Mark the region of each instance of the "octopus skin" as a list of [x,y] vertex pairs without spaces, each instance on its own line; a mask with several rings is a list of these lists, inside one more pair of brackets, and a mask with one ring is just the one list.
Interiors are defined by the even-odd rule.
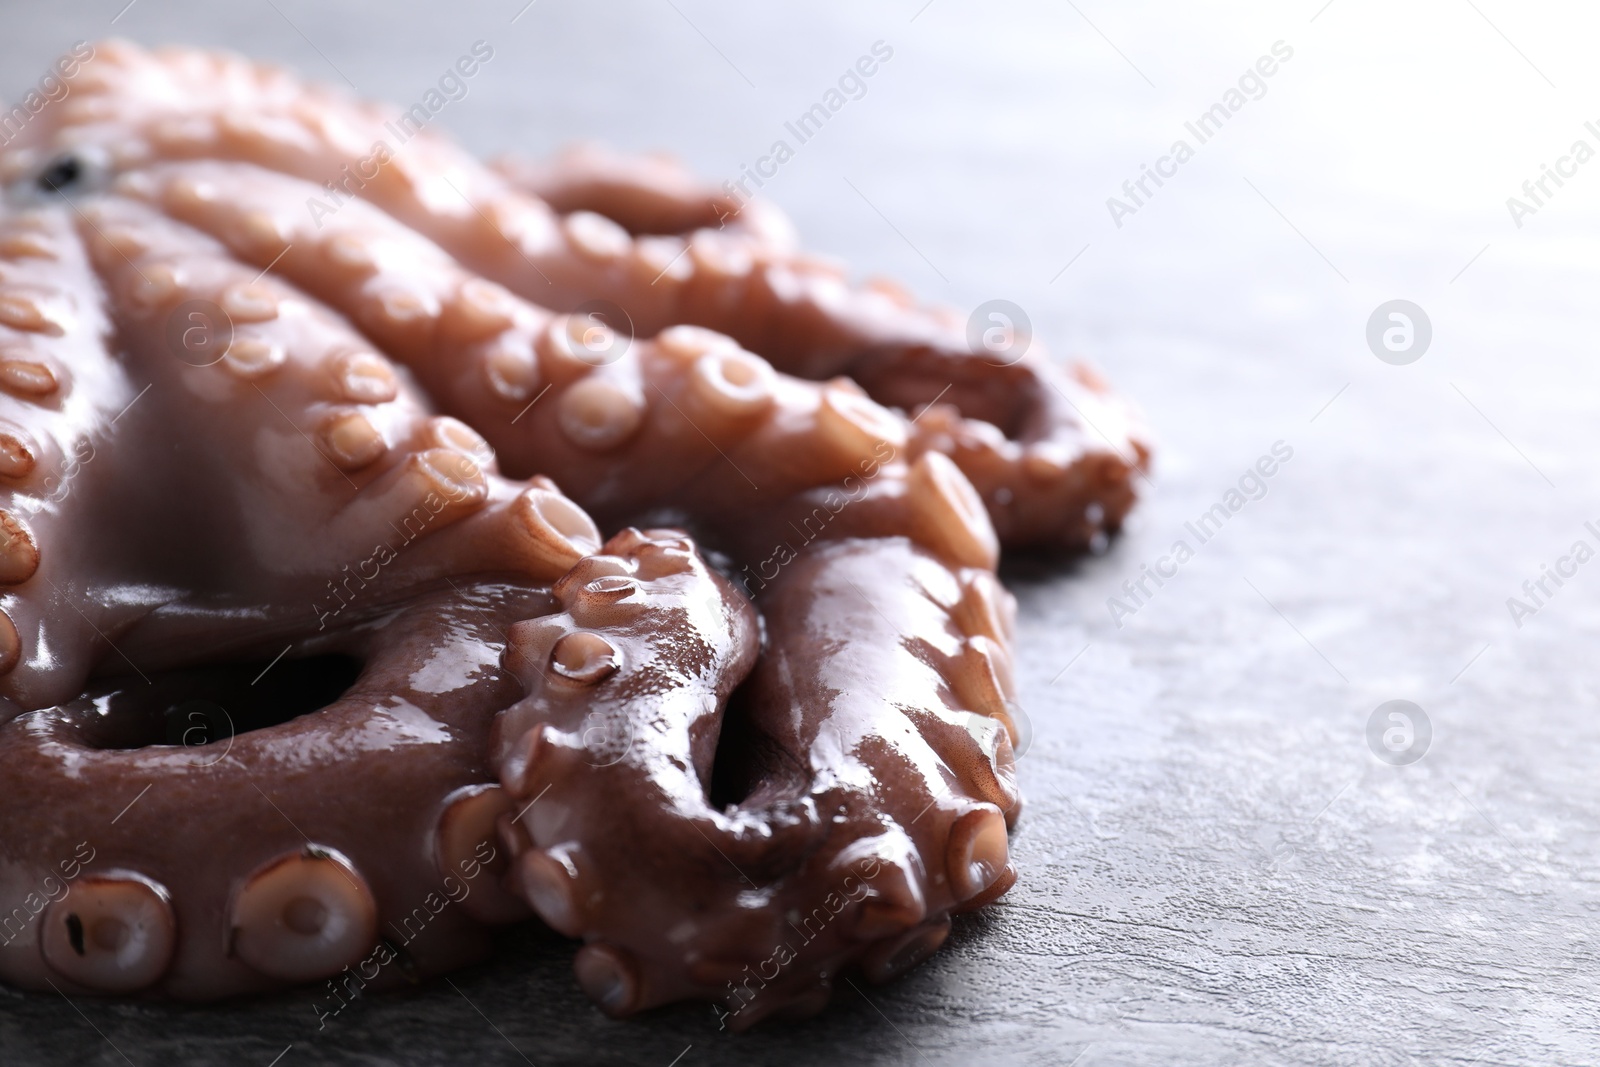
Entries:
[[[368,622],[298,644],[291,657],[361,657],[365,665],[355,683],[316,713],[210,745],[163,743],[172,726],[146,696],[138,676],[92,684],[81,697],[7,723],[8,780],[29,782],[29,793],[6,792],[4,814],[35,830],[27,849],[45,857],[72,857],[82,843],[91,856],[66,892],[17,936],[37,931],[39,952],[6,951],[7,980],[32,987],[89,993],[128,993],[156,984],[176,998],[206,999],[328,978],[368,957],[383,938],[405,959],[383,973],[391,985],[408,971],[429,974],[476,958],[485,948],[483,917],[503,920],[527,913],[497,882],[507,860],[484,834],[493,824],[468,810],[488,787],[487,732],[494,712],[517,698],[521,686],[498,662],[496,629],[549,608],[547,589],[511,583],[443,584]],[[161,679],[191,705],[206,701],[239,715],[251,675],[209,677],[193,670]],[[210,726],[191,709],[175,723],[185,732]],[[72,816],[42,823],[37,812],[46,808]],[[430,893],[453,900],[434,917]],[[468,678],[456,689],[436,683]],[[257,656],[263,669],[276,650]]]
[[578,983],[615,1016],[682,999],[713,1000],[729,1026],[819,1011],[845,968],[888,981],[940,947],[954,913],[986,906],[1013,884],[1006,834],[1017,817],[1011,599],[994,577],[1001,547],[1080,550],[1119,528],[1149,451],[1136,415],[1091,370],[1059,370],[1035,347],[1014,363],[969,350],[960,321],[886,283],[851,286],[837,267],[800,251],[789,223],[771,206],[707,188],[668,162],[579,149],[545,165],[513,160],[487,168],[402,116],[234,56],[106,42],[67,79],[69,90],[0,151],[0,816],[0,977],[27,988],[203,1000],[317,981],[335,998],[447,971],[486,952],[494,926],[535,916],[575,940]]

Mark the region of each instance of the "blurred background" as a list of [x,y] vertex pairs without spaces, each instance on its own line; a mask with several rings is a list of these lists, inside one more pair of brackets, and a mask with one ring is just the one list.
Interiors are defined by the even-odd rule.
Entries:
[[[102,0],[0,5],[0,96],[15,101],[78,39],[224,46],[409,107],[480,39],[494,56],[435,120],[477,153],[544,155],[581,138],[632,151],[668,149],[711,180],[737,179],[781,138],[796,150],[761,191],[792,214],[807,245],[966,312],[993,298],[1019,304],[1054,357],[1086,356],[1145,408],[1159,447],[1142,505],[1107,553],[1074,563],[1014,561],[1006,575],[1022,600],[1021,699],[1035,733],[1020,767],[1029,805],[1013,845],[1022,880],[1000,905],[959,925],[950,948],[902,982],[863,996],[844,988],[820,1020],[736,1039],[717,1032],[709,1008],[678,1008],[625,1024],[607,1021],[571,987],[568,947],[534,931],[516,935],[493,963],[410,995],[375,999],[319,1033],[305,997],[210,1009],[58,1002],[0,992],[0,1058],[17,1063],[457,1063],[1064,1063],[1549,1064],[1600,1060],[1596,923],[1600,916],[1594,645],[1600,633],[1600,562],[1533,602],[1523,589],[1581,540],[1600,550],[1594,340],[1600,224],[1599,12],[1589,5],[1498,0],[1179,2],[905,0],[757,6],[706,0],[404,2]],[[1130,617],[1108,605],[1279,441],[1293,453],[1254,499]],[[804,145],[785,129],[876,48],[890,56]],[[1411,342],[1369,345],[1369,320],[1389,301],[1407,300]],[[1222,103],[1203,140],[1187,127]],[[1182,139],[1193,155],[1162,164]]]

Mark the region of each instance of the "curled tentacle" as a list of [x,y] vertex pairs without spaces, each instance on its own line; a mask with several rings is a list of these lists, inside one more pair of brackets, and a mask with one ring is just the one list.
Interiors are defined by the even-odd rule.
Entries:
[[[703,519],[733,523],[746,513],[907,455],[911,434],[904,420],[874,403],[847,379],[822,384],[776,374],[766,362],[722,335],[692,327],[676,327],[651,340],[618,336],[606,328],[549,312],[474,276],[431,241],[363,202],[316,226],[299,210],[310,186],[298,179],[246,164],[206,162],[155,165],[140,174],[144,197],[229,245],[233,254],[266,260],[302,291],[312,291],[383,342],[441,405],[482,432],[499,460],[515,472],[558,471],[571,495],[608,525],[669,507]],[[250,220],[279,235],[276,243],[252,244]],[[345,269],[358,248],[361,267]]]
[[[727,334],[789,373],[812,379],[852,376],[879,402],[913,413],[935,404],[910,447],[949,453],[979,490],[1005,545],[1080,548],[1117,529],[1134,499],[1132,477],[1148,462],[1149,446],[1137,415],[1089,368],[1056,369],[1036,340],[997,353],[972,349],[963,317],[920,306],[892,282],[850,286],[835,265],[791,250],[757,200],[711,227],[701,207],[729,194],[703,188],[662,162],[636,166],[632,181],[616,177],[625,164],[592,151],[549,167],[509,162],[491,172],[426,128],[399,141],[399,112],[352,102],[331,90],[301,87],[276,71],[226,57],[154,56],[112,46],[78,104],[83,118],[52,146],[29,146],[9,161],[19,174],[69,143],[108,153],[124,166],[164,159],[205,158],[255,162],[320,186],[298,205],[302,215],[319,226],[365,198],[464,264],[547,309],[591,313],[597,301],[622,310],[628,332],[645,338],[678,323],[698,324]],[[648,231],[671,224],[687,227],[674,235]],[[555,195],[556,206],[539,198],[541,188]]]
[[626,157],[598,145],[582,144],[569,147],[550,163],[513,159],[495,162],[494,169],[507,177],[515,187],[529,192],[563,215],[586,211],[608,218],[636,236],[673,236],[703,229],[718,229],[748,240],[752,246],[779,252],[791,252],[797,240],[791,221],[770,202],[759,200],[744,202],[734,191],[709,189],[678,163],[664,156]]
[[[483,920],[503,921],[525,913],[500,885],[510,860],[494,835],[494,818],[510,809],[486,758],[493,715],[521,695],[521,686],[501,662],[505,629],[555,608],[547,588],[507,582],[443,587],[363,625],[298,642],[275,663],[271,646],[246,651],[239,667],[200,667],[98,680],[78,699],[17,717],[0,728],[7,758],[0,766],[6,861],[0,868],[0,976],[27,987],[89,993],[130,993],[153,988],[185,999],[208,999],[324,979],[330,1012],[369,985],[396,985],[458,966],[488,950]],[[230,832],[220,832],[217,813],[226,812]]]
[[581,148],[548,165],[506,160],[497,167],[517,188],[546,200],[556,211],[588,210],[607,216],[634,234],[649,233],[658,246],[676,220],[676,248],[689,253],[670,302],[655,294],[659,277],[642,287],[632,277],[613,272],[593,291],[627,309],[641,333],[653,333],[673,323],[691,323],[726,333],[785,372],[816,380],[847,376],[881,404],[929,416],[913,435],[913,452],[937,450],[953,457],[982,495],[1005,545],[1081,548],[1119,526],[1136,497],[1130,480],[1149,460],[1147,436],[1136,413],[1087,365],[1056,366],[1038,341],[1004,321],[1005,341],[997,347],[973,342],[967,321],[945,310],[918,306],[909,292],[885,278],[851,287],[838,265],[797,252],[789,243],[754,239],[739,226],[747,214],[759,235],[771,210],[764,201],[696,185],[689,176],[651,159],[629,160]]
[[[1020,809],[1006,701],[1012,696],[1003,620],[1009,605],[986,568],[962,565],[900,536],[849,536],[818,543],[795,557],[756,598],[767,620],[768,649],[722,723],[719,706],[742,673],[725,665],[749,654],[750,630],[728,626],[729,592],[719,590],[672,532],[625,532],[555,587],[567,611],[514,629],[512,661],[531,693],[498,722],[503,784],[528,810],[506,833],[522,893],[551,926],[588,943],[576,964],[580,982],[608,1012],[621,1015],[687,996],[722,1000],[740,1028],[772,1014],[809,1011],[826,1003],[829,975],[854,962],[882,981],[937,949],[952,912],[981,906],[1011,886],[1005,831]],[[851,521],[856,535],[906,526],[915,490],[864,501]],[[671,692],[640,722],[640,693]]]
[[71,218],[56,212],[37,210],[0,217],[0,675],[0,694],[21,708],[72,696],[106,645],[100,633],[115,633],[141,614],[141,606],[94,594],[118,582],[139,550],[139,531],[90,555],[88,531],[112,522],[136,495],[123,488],[131,477],[144,474],[157,492],[164,473],[157,453],[131,438],[117,417],[137,400],[140,387],[106,342],[109,327],[103,307],[89,297],[98,283]]
[[[700,184],[673,165],[579,150],[551,164],[486,166],[399,114],[234,57],[108,43],[71,80],[72,92],[0,151],[0,722],[10,754],[0,767],[0,896],[24,904],[0,921],[0,975],[32,988],[204,998],[325,980],[331,993],[439,972],[482,951],[485,927],[533,913],[584,944],[574,959],[579,984],[613,1015],[692,996],[723,1001],[733,1026],[820,1010],[841,967],[888,980],[939,948],[954,913],[988,904],[1013,883],[1006,833],[1021,811],[1013,760],[1011,600],[993,577],[1001,545],[1083,546],[1120,524],[1147,451],[1135,419],[1091,372],[973,351],[959,320],[799,251],[781,214]],[[218,812],[252,827],[218,842]],[[684,530],[715,550],[714,571]]]
[[[423,397],[392,362],[313,299],[228,257],[216,242],[133,201],[107,194],[83,209],[76,235],[113,302],[112,322],[69,317],[54,347],[76,343],[52,404],[33,403],[13,420],[21,452],[76,465],[46,478],[37,462],[18,477],[8,553],[17,558],[10,615],[20,621],[4,686],[21,707],[38,707],[76,695],[95,660],[112,653],[132,668],[162,666],[177,635],[188,658],[273,629],[325,628],[354,602],[361,612],[426,579],[457,572],[468,556],[476,569],[515,571],[550,582],[599,541],[593,526],[557,494],[502,479],[483,438],[456,420],[429,415]],[[89,553],[82,530],[119,523],[128,531],[106,553]],[[80,339],[66,329],[115,334],[136,357],[126,366],[106,357],[103,336]]]

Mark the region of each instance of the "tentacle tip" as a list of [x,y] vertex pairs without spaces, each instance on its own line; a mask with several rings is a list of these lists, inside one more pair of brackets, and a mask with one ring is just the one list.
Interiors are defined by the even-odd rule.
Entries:
[[524,897],[544,922],[557,932],[570,937],[581,936],[583,919],[579,904],[577,881],[579,873],[569,852],[553,850],[547,851],[534,849],[524,853],[517,860],[517,877]]
[[946,871],[952,891],[958,903],[965,903],[990,890],[1008,871],[1008,840],[1004,816],[996,806],[982,803],[958,817],[951,827],[948,841]]
[[620,1018],[636,1013],[640,1004],[641,983],[638,967],[629,953],[615,946],[597,942],[582,946],[574,959],[574,970],[580,987],[608,1016]]
[[598,529],[587,513],[551,486],[547,488],[529,487],[513,503],[513,513],[523,540],[527,569],[539,576],[553,579],[565,573],[582,558],[597,551],[602,539]]

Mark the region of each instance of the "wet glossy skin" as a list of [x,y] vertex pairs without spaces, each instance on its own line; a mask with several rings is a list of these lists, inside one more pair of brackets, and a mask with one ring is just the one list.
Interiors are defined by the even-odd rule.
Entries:
[[[737,1029],[774,1014],[804,1013],[826,1003],[834,973],[856,961],[877,981],[893,976],[938,947],[954,909],[978,907],[1007,889],[1014,877],[1005,860],[1005,822],[1020,813],[1006,728],[1001,719],[963,712],[946,686],[969,673],[955,664],[971,649],[960,619],[961,579],[903,538],[836,540],[805,555],[759,604],[768,620],[769,650],[740,694],[743,719],[718,755],[727,765],[717,791],[740,802],[720,811],[696,786],[709,783],[709,755],[694,734],[712,701],[699,700],[664,723],[665,740],[596,770],[572,758],[571,737],[609,702],[633,699],[626,685],[594,695],[553,681],[502,718],[507,786],[517,796],[542,796],[523,823],[533,842],[557,842],[561,868],[543,862],[519,868],[531,900],[564,933],[601,932],[579,977],[601,1005],[620,1013],[693,995],[723,1000]],[[666,821],[602,802],[608,792],[642,796],[674,812]],[[639,632],[618,642],[626,655],[659,661],[654,632]],[[639,874],[684,864],[692,856],[694,878],[665,885]],[[979,849],[952,841],[961,820],[990,827]],[[857,591],[870,584],[879,611],[867,609]],[[681,913],[681,927],[663,932],[659,917]],[[537,633],[527,636],[531,657],[543,650]]]
[[[168,743],[134,748],[101,747],[141,739],[106,737],[105,718],[84,698],[52,711],[19,717],[2,728],[8,783],[27,782],[27,792],[8,789],[1,804],[7,825],[28,828],[25,843],[7,831],[9,851],[70,860],[82,844],[91,856],[78,877],[133,870],[168,889],[178,936],[163,988],[174,996],[205,999],[270,988],[283,981],[225,953],[230,937],[230,901],[240,877],[276,856],[301,852],[313,832],[316,844],[347,855],[375,896],[378,914],[397,923],[433,893],[446,895],[446,877],[431,845],[442,799],[457,788],[493,780],[485,755],[490,717],[521,691],[500,664],[496,628],[550,607],[546,591],[510,585],[466,585],[415,597],[399,617],[383,618],[293,650],[290,656],[337,651],[358,656],[367,664],[359,681],[330,705],[268,729],[228,736],[229,722],[213,708],[240,706],[222,691],[206,710],[195,696],[151,700],[139,677],[123,677],[119,687],[136,708],[120,708],[122,724],[176,711],[177,736]],[[476,957],[485,949],[482,926],[462,903],[452,902],[409,939],[388,929],[379,931],[405,949],[415,970],[435,973]],[[7,980],[44,988],[47,978],[68,989],[95,993],[94,983],[76,983],[23,946],[53,917],[48,912],[32,921],[0,953]],[[507,860],[490,844],[484,871],[448,871],[467,891],[465,903],[510,902],[496,880]],[[40,887],[15,880],[5,888],[19,902]],[[73,905],[73,882],[48,869],[67,889],[61,905]],[[384,985],[406,977],[393,965],[384,969]]]
[[[851,289],[834,268],[795,252],[788,224],[767,206],[731,207],[670,166],[589,154],[487,170],[428,132],[367,168],[391,115],[234,58],[103,45],[70,81],[73,91],[0,152],[0,583],[0,731],[0,901],[15,901],[0,974],[26,986],[205,998],[311,980],[386,982],[444,971],[482,950],[484,927],[533,913],[583,942],[577,980],[615,1015],[690,996],[724,1002],[730,1027],[821,1008],[842,966],[884,981],[938,948],[954,911],[982,906],[1012,884],[1004,834],[1020,810],[1012,764],[1010,598],[992,576],[1001,544],[1077,548],[1116,529],[1133,498],[1130,466],[1148,455],[1130,412],[1089,372],[1058,373],[1038,357],[1003,366],[969,353],[959,322],[888,287]],[[267,699],[242,677],[260,665],[307,685]],[[415,906],[469,866],[471,891],[420,914]],[[351,680],[314,657],[335,651],[361,661]],[[727,575],[712,570],[684,530],[718,553]],[[200,700],[239,712],[222,728]]]

